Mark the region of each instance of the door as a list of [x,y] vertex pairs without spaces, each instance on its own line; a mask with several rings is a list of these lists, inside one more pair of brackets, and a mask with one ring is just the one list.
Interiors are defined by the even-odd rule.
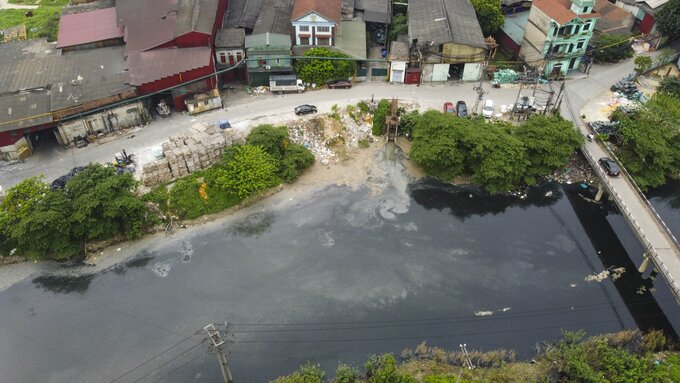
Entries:
[[451,64],[434,64],[433,67],[432,78],[431,82],[441,82],[448,81],[449,75],[449,65]]

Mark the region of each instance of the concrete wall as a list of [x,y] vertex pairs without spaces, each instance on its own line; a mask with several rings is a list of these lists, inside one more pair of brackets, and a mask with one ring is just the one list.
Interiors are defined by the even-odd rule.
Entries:
[[148,122],[148,113],[140,102],[123,106],[103,112],[66,121],[60,124],[55,132],[60,143],[65,144],[72,144],[79,139],[83,139],[90,135],[96,135],[100,133],[108,133],[122,129],[141,125]]
[[545,44],[546,36],[539,28],[529,21],[525,29],[524,39],[520,48],[519,57],[523,60],[531,63],[531,65],[536,65],[536,61],[543,59],[542,53]]
[[486,49],[474,47],[471,46],[453,43],[444,43],[442,49],[442,54],[441,63],[456,63],[479,62],[485,61],[486,53]]

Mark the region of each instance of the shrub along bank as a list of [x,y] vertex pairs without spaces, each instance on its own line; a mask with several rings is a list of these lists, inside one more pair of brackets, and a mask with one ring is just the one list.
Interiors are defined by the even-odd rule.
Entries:
[[333,379],[327,378],[318,365],[307,361],[297,372],[275,379],[273,383],[321,383],[325,382],[342,383],[366,382],[371,383],[518,383],[545,382],[632,383],[667,383],[680,382],[680,354],[672,350],[662,332],[654,331],[644,334],[631,330],[618,333],[596,336],[584,340],[584,332],[566,332],[561,340],[554,342],[545,342],[531,363],[514,361],[514,352],[506,350],[496,350],[484,353],[471,351],[469,357],[476,369],[467,369],[465,356],[459,352],[451,352],[435,347],[428,347],[424,342],[414,350],[403,350],[401,363],[393,354],[371,355],[364,366],[362,375],[356,367],[339,364]]
[[222,161],[214,166],[178,180],[173,185],[163,185],[142,196],[137,195],[139,184],[130,173],[118,174],[115,168],[91,163],[68,181],[63,189],[52,189],[40,178],[29,178],[9,189],[6,197],[0,204],[0,251],[5,255],[15,248],[16,254],[32,259],[50,259],[64,260],[85,255],[87,242],[111,239],[117,237],[136,238],[162,221],[173,216],[189,219],[220,211],[236,205],[250,196],[285,182],[292,182],[307,168],[314,163],[314,156],[306,147],[288,142],[287,128],[262,125],[253,129],[244,145],[235,145],[226,149]]
[[554,170],[564,167],[573,153],[583,142],[583,138],[579,132],[574,129],[571,123],[558,117],[546,116],[533,116],[518,127],[506,122],[488,122],[481,118],[459,118],[451,114],[431,110],[422,114],[412,113],[408,115],[408,129],[412,130],[413,142],[410,155],[412,159],[429,175],[449,182],[460,175],[471,175],[474,182],[485,188],[488,192],[504,192],[526,185],[535,185],[541,177],[547,176]]

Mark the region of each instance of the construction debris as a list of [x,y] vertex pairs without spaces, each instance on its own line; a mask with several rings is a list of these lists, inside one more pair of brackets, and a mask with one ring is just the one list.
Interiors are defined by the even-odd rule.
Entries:
[[207,123],[196,123],[186,132],[170,136],[169,140],[161,144],[163,158],[145,164],[142,169],[142,182],[147,188],[182,177],[186,176],[196,171],[210,167],[219,161],[225,148],[238,141],[243,141],[233,129],[219,129],[215,125]]

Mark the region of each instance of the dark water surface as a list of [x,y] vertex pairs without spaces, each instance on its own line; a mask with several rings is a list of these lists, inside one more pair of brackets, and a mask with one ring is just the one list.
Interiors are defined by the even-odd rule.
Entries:
[[[613,207],[590,202],[590,192],[575,185],[548,184],[531,190],[527,197],[490,197],[470,189],[451,187],[431,180],[407,185],[397,164],[369,181],[383,192],[332,186],[283,208],[257,209],[205,227],[196,233],[163,239],[126,263],[101,273],[59,272],[20,283],[0,293],[0,382],[110,382],[124,374],[117,382],[215,382],[219,376],[217,360],[194,333],[208,323],[229,320],[235,342],[230,348],[230,361],[236,382],[263,382],[294,370],[307,359],[318,362],[332,373],[339,360],[360,366],[370,353],[396,352],[423,342],[455,350],[461,342],[473,349],[514,348],[522,358],[530,358],[536,342],[559,337],[561,329],[585,329],[590,335],[630,328],[662,328],[672,335],[680,322],[680,312],[662,278],[653,280],[634,271],[643,251]],[[587,282],[586,276],[617,268],[620,278]],[[677,215],[672,196],[654,196],[653,203]]]

